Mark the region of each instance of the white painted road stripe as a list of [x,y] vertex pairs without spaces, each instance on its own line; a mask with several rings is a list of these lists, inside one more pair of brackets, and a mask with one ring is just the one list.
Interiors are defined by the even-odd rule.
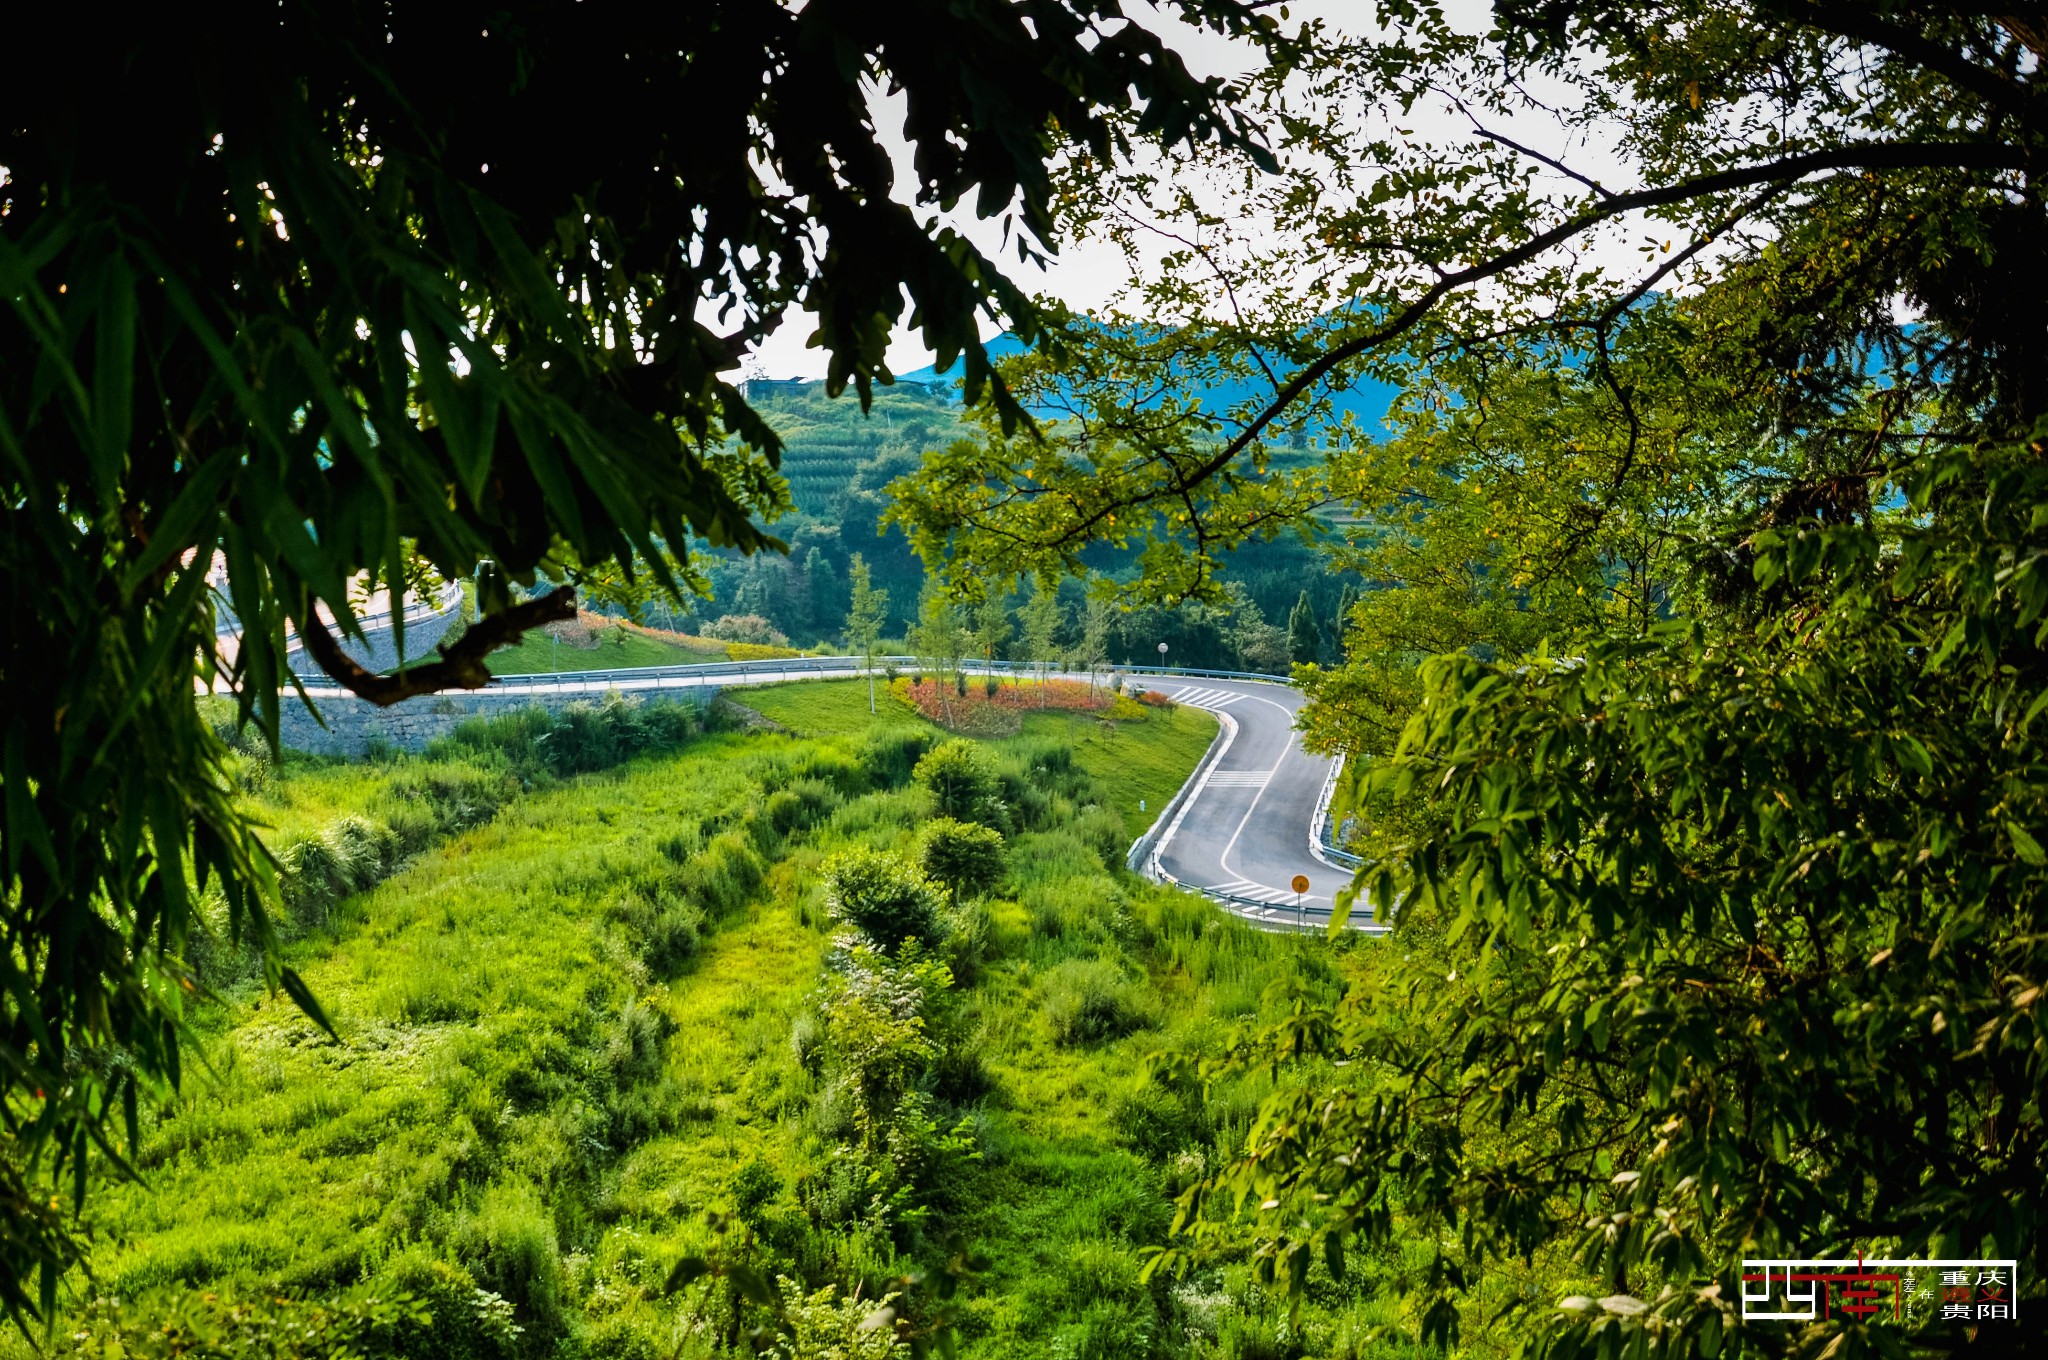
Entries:
[[1170,696],[1174,701],[1192,706],[1213,709],[1224,707],[1244,697],[1237,693],[1209,688],[1184,687]]
[[1243,879],[1216,885],[1208,890],[1262,902],[1290,906],[1295,905],[1296,895],[1290,888],[1277,888]]

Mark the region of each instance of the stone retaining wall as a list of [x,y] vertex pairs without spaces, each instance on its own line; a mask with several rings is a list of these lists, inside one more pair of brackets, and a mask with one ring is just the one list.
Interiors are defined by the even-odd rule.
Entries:
[[[475,718],[500,715],[534,706],[556,713],[572,703],[600,703],[610,696],[571,692],[563,694],[533,693],[496,694],[487,690],[424,696],[382,708],[350,695],[317,694],[313,701],[326,725],[322,726],[295,696],[282,697],[281,736],[283,746],[314,754],[359,757],[373,745],[414,752]],[[705,687],[661,692],[660,700],[704,706],[716,699],[717,687]],[[624,693],[627,702],[640,702],[638,695]]]
[[[437,612],[409,617],[405,629],[406,654],[414,663],[433,659],[434,648],[461,618],[462,604],[459,596]],[[385,672],[396,668],[402,660],[398,652],[396,634],[389,619],[365,627],[363,639],[338,639],[343,652],[367,670]],[[311,670],[311,664],[295,641],[288,651],[288,661],[297,671]]]

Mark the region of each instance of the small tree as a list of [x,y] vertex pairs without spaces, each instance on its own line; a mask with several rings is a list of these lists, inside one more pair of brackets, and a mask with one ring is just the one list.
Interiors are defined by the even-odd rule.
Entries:
[[824,867],[828,907],[835,918],[865,933],[885,953],[894,954],[906,940],[914,940],[929,947],[939,941],[939,890],[914,867],[897,856],[859,847],[834,857]]
[[993,679],[993,663],[1008,643],[1012,629],[1005,600],[990,594],[975,611],[974,649],[990,667],[990,675]]
[[1357,590],[1347,582],[1340,594],[1333,620],[1330,640],[1334,662],[1341,663],[1345,658],[1345,641],[1351,613],[1358,600]]
[[1321,658],[1322,634],[1307,592],[1304,588],[1289,616],[1288,631],[1288,647],[1291,660],[1298,665],[1314,664]]
[[1112,608],[1107,601],[1092,597],[1088,600],[1084,617],[1079,659],[1088,670],[1091,694],[1094,688],[1096,670],[1107,660],[1110,625],[1112,621]]
[[888,591],[873,586],[869,567],[859,553],[854,553],[849,566],[851,594],[847,628],[848,646],[862,657],[863,670],[868,679],[871,714],[875,712],[873,677],[873,657],[886,617],[888,605]]
[[947,715],[950,723],[950,701],[946,699],[944,682],[949,676],[958,676],[960,659],[965,646],[965,634],[957,605],[947,597],[936,578],[927,578],[921,596],[918,621],[911,631],[912,650],[920,657],[920,664],[929,668],[939,682],[942,702],[948,704]]
[[1034,584],[1032,595],[1019,612],[1022,659],[1036,667],[1039,675],[1042,708],[1045,700],[1044,689],[1046,667],[1055,655],[1057,631],[1061,618],[1057,595],[1041,581]]
[[964,896],[984,894],[1000,880],[1004,866],[1004,838],[994,828],[943,816],[928,823],[922,833],[921,867],[927,877],[947,888],[956,907]]
[[921,759],[913,771],[913,780],[931,791],[940,816],[991,824],[999,821],[1002,811],[999,782],[994,767],[979,746],[967,740],[957,739],[941,743]]

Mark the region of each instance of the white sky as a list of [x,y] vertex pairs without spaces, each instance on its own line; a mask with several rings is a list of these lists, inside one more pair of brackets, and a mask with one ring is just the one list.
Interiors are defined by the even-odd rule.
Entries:
[[[1049,293],[1080,310],[1107,306],[1130,282],[1129,265],[1120,249],[1105,241],[1068,240],[1048,271],[1018,263],[1014,249],[1004,250],[999,219],[977,219],[967,208],[939,216],[1006,268],[1013,280],[1028,291]],[[1250,49],[1211,33],[1192,29],[1140,2],[1130,9],[1147,27],[1166,35],[1197,75],[1237,75],[1256,59]],[[807,348],[811,328],[805,316],[793,316],[755,352],[748,368],[778,378],[821,376],[824,368],[822,352]],[[1298,0],[1288,8],[1295,19],[1320,17],[1336,28],[1367,22],[1370,8],[1359,0]],[[876,124],[881,138],[897,155],[900,183],[909,184],[907,145],[901,136],[901,115],[877,100]],[[891,369],[902,374],[933,361],[916,334],[899,329],[887,354]],[[1447,0],[1443,8],[1453,23],[1469,32],[1484,31],[1491,23],[1491,0]],[[1470,131],[1448,108],[1430,113],[1418,109],[1414,123],[1426,138],[1440,130],[1447,139]],[[1573,159],[1595,174],[1608,174],[1614,168],[1582,147],[1573,150]],[[1528,137],[1546,151],[1562,152],[1555,134],[1544,140],[1542,130],[1517,126],[1516,135]],[[983,339],[993,338],[1004,326],[992,320],[983,325]]]

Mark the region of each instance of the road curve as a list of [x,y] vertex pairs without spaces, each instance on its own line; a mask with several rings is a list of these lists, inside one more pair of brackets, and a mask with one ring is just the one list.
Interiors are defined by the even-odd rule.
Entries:
[[[1254,925],[1269,929],[1327,929],[1336,893],[1351,881],[1350,871],[1325,861],[1312,846],[1313,822],[1332,761],[1303,751],[1294,725],[1305,696],[1284,683],[1240,678],[1208,678],[1130,667],[1132,679],[1177,701],[1215,713],[1222,729],[1214,746],[1155,824],[1134,848],[1131,867],[1148,877],[1202,893]],[[585,694],[670,692],[855,676],[859,659],[827,657],[495,678],[486,692],[501,694]],[[1380,930],[1363,910],[1353,910],[1350,924],[1365,930]],[[1290,885],[1297,874],[1308,879],[1308,890],[1298,895]],[[998,662],[995,670],[1017,669]]]
[[[1138,867],[1146,875],[1205,893],[1251,923],[1269,928],[1327,929],[1337,892],[1351,882],[1351,872],[1323,861],[1312,846],[1312,826],[1332,760],[1303,751],[1294,723],[1305,696],[1287,685],[1244,680],[1192,680],[1166,684],[1167,677],[1148,677],[1147,684],[1179,702],[1213,711],[1225,728],[1216,748],[1191,777],[1183,796]],[[1297,894],[1292,885],[1297,876],[1307,879],[1307,890]],[[1353,922],[1365,926],[1362,914],[1354,913]]]

